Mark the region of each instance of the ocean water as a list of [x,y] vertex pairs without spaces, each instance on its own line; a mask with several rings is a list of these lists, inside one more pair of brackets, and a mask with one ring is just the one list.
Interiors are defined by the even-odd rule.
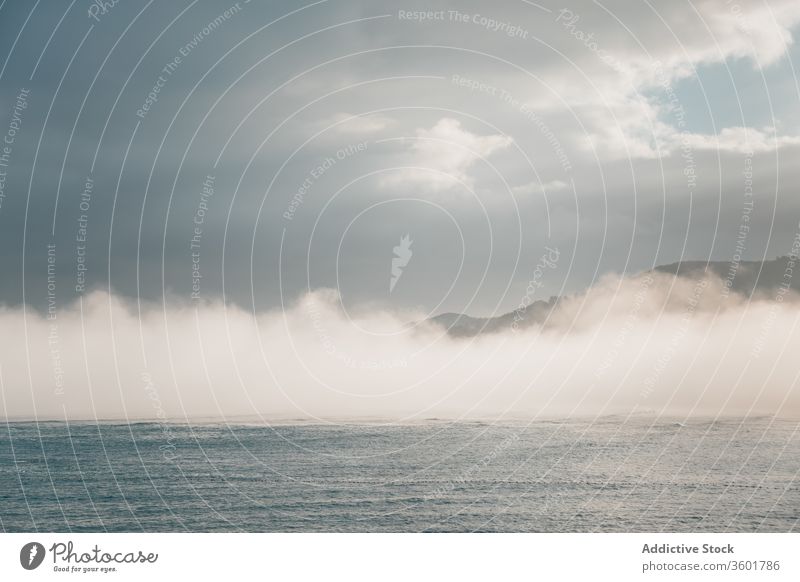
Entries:
[[272,426],[208,424],[0,423],[0,529],[7,531],[367,531],[504,531],[560,532],[585,531],[703,531],[786,532],[800,529],[800,422],[767,418],[675,421],[640,418],[605,418],[594,421],[475,423],[426,422],[403,425],[359,424],[300,424]]

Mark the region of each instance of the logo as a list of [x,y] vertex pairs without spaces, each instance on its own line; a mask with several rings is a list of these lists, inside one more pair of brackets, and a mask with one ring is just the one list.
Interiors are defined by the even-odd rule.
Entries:
[[391,267],[390,294],[402,275],[404,269],[408,264],[413,254],[410,248],[413,242],[410,238],[408,234],[400,238],[400,245],[393,247],[394,256],[392,259]]
[[40,566],[45,557],[45,549],[43,545],[37,542],[30,542],[23,546],[20,552],[20,562],[23,568],[27,570],[33,570]]
[[88,17],[93,19],[97,22],[100,22],[100,16],[108,13],[120,0],[111,0],[107,1],[99,0],[94,0],[88,10]]

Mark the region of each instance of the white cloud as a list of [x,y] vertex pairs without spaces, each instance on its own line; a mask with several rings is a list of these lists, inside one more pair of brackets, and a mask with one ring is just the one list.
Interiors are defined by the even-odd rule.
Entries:
[[513,187],[512,190],[516,195],[528,195],[554,192],[564,190],[569,188],[569,184],[560,180],[553,180],[545,183],[534,181],[518,186]]
[[663,120],[668,119],[674,120],[674,116],[667,106],[645,102],[640,98],[637,103],[611,108],[610,112],[599,109],[585,109],[582,114],[591,122],[592,131],[587,135],[586,145],[605,158],[618,159],[634,158],[649,159],[670,156],[683,148],[738,153],[773,151],[778,148],[800,144],[800,136],[780,135],[771,127],[760,128],[736,126],[722,128],[717,135],[689,132]]
[[392,118],[378,114],[374,114],[361,116],[355,116],[351,114],[342,112],[335,115],[326,122],[326,126],[330,126],[335,125],[335,130],[344,134],[371,134],[379,132],[391,127],[395,122]]
[[[673,153],[685,137],[668,108],[669,96],[678,81],[696,75],[698,68],[714,65],[728,67],[734,59],[748,59],[756,69],[775,65],[785,58],[789,47],[793,44],[792,28],[800,22],[800,3],[790,0],[720,2],[707,0],[685,4],[632,3],[621,0],[611,0],[601,3],[578,3],[552,14],[555,21],[545,23],[555,32],[547,38],[571,66],[550,67],[541,75],[563,100],[583,125],[584,142],[577,147],[589,145],[604,159],[652,158]],[[765,137],[757,128],[725,128],[717,135],[689,134],[688,141],[698,148],[742,151],[741,141],[747,132],[756,152],[798,143],[795,136]],[[534,99],[538,109],[558,109],[564,106],[547,94]],[[730,98],[748,99],[747,87],[736,88],[741,93]],[[658,98],[644,98],[643,93],[659,88]]]
[[[47,419],[229,417],[262,414],[269,418],[376,418],[482,417],[500,414],[523,417],[624,412],[643,407],[667,414],[723,414],[768,413],[796,417],[800,408],[800,393],[792,389],[800,338],[796,326],[796,297],[788,294],[784,303],[730,297],[720,311],[721,281],[712,279],[697,298],[698,281],[655,275],[652,280],[606,278],[588,292],[563,299],[543,330],[531,327],[458,340],[447,336],[439,325],[407,326],[422,316],[367,310],[350,316],[342,311],[339,296],[331,290],[315,291],[280,312],[257,313],[218,303],[195,306],[144,307],[140,315],[128,304],[104,293],[92,293],[78,305],[65,306],[58,312],[57,343],[52,343],[52,323],[42,315],[20,309],[0,309],[0,326],[8,332],[0,340],[3,355],[1,417]],[[368,329],[394,331],[378,336]],[[688,301],[698,299],[691,312],[687,312]]]
[[430,129],[421,128],[416,130],[416,137],[410,140],[411,157],[405,169],[384,179],[383,185],[412,184],[426,187],[433,191],[447,190],[460,184],[472,189],[474,185],[474,178],[468,171],[479,160],[484,159],[496,152],[509,146],[514,141],[511,137],[499,135],[476,135],[462,128],[460,121],[450,118],[442,118]]
[[724,129],[717,135],[689,134],[684,137],[689,145],[695,149],[721,150],[740,153],[771,151],[779,147],[800,144],[800,137],[776,135],[773,128],[765,128],[761,130],[743,127],[730,127]]

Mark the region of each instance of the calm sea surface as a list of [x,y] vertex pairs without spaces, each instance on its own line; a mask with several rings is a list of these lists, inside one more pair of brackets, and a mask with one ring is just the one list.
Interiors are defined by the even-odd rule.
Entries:
[[247,425],[0,423],[0,529],[7,531],[447,531],[791,531],[800,529],[800,424],[795,421],[764,419],[678,422],[648,419],[606,418],[596,422],[476,423],[430,422],[412,425],[289,425],[268,427]]

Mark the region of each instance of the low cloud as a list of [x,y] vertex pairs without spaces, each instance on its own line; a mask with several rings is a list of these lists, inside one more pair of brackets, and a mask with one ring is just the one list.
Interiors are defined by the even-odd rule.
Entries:
[[248,418],[276,421],[291,419],[388,419],[394,421],[431,418],[539,418],[640,412],[671,415],[716,415],[775,414],[788,417],[800,416],[796,358],[800,346],[795,295],[763,296],[750,301],[734,294],[723,297],[721,281],[657,274],[623,279],[607,277],[590,291],[562,300],[544,325],[465,338],[451,338],[441,326],[424,321],[424,314],[362,310],[346,315],[334,290],[313,291],[285,311],[256,314],[222,304],[151,306],[138,310],[114,297],[98,292],[57,313],[57,318],[18,309],[2,310],[2,415],[11,418],[63,419]]

